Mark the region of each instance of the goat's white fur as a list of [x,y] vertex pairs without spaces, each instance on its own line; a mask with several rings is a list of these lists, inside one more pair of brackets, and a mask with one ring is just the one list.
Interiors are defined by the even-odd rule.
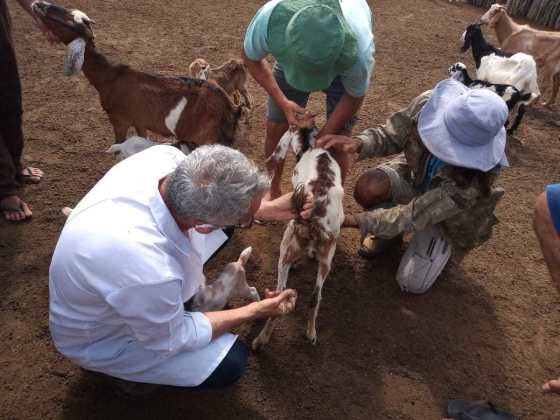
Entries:
[[168,129],[176,136],[175,128],[176,129],[179,120],[181,116],[183,111],[187,104],[187,100],[184,96],[177,104],[168,114],[165,119],[165,124]]
[[[160,144],[149,139],[137,136],[131,136],[122,143],[112,144],[105,152],[111,154],[118,160],[122,160],[153,146]],[[190,153],[190,149],[183,143],[179,143],[179,149],[186,155]],[[168,145],[172,145],[172,143],[162,143]]]
[[518,53],[510,57],[501,57],[494,54],[482,57],[480,66],[477,70],[477,79],[496,84],[506,84],[516,87],[520,92],[527,93],[531,93],[530,104],[540,97],[541,93],[538,86],[538,78],[536,62],[532,56],[522,53]]

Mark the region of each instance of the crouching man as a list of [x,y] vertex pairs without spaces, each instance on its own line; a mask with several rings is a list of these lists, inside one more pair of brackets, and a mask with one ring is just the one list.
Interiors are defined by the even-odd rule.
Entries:
[[373,257],[399,243],[403,233],[413,233],[413,238],[401,261],[397,275],[397,282],[403,291],[419,294],[427,291],[433,284],[449,260],[452,251],[460,255],[488,239],[497,220],[494,215],[495,206],[503,194],[503,190],[494,186],[501,166],[507,166],[505,151],[506,134],[504,126],[509,111],[502,98],[487,90],[471,90],[455,80],[446,80],[439,83],[433,91],[429,91],[416,98],[404,109],[392,115],[382,127],[369,129],[354,138],[330,135],[318,140],[318,146],[359,153],[359,159],[400,154],[394,159],[363,174],[357,181],[354,192],[355,199],[367,211],[347,216],[344,226],[359,228],[363,239],[359,254],[365,257]]
[[[235,382],[244,372],[248,354],[247,349],[230,330],[248,321],[289,313],[294,308],[296,296],[293,290],[267,293],[264,299],[236,309],[204,313],[184,311],[184,305],[197,291],[203,279],[203,263],[227,238],[221,228],[238,224],[248,224],[254,216],[266,219],[288,219],[292,217],[290,196],[261,204],[261,198],[268,190],[270,182],[243,153],[223,146],[203,146],[186,156],[174,147],[161,145],[150,148],[127,159],[113,167],[82,200],[72,212],[64,227],[55,250],[50,268],[50,329],[54,343],[60,352],[85,369],[121,379],[112,380],[122,389],[137,394],[153,388],[146,384],[171,385],[185,387],[221,388]],[[304,211],[310,213],[309,202]]]

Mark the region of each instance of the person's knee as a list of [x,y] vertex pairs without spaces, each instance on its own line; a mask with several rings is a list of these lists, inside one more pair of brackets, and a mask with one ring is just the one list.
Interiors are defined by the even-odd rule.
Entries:
[[234,384],[242,377],[246,369],[249,352],[248,348],[244,343],[237,340],[228,353],[216,369],[210,376],[201,386],[201,388],[214,389],[220,389]]
[[382,170],[372,170],[374,171],[369,171],[360,176],[354,188],[354,197],[357,203],[365,209],[368,209],[378,204],[390,201],[391,197],[391,187],[389,178]]

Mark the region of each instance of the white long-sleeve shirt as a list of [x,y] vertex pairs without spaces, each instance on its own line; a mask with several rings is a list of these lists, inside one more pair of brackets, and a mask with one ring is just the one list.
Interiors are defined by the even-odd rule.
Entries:
[[154,146],[119,163],[105,175],[73,210],[62,232],[54,253],[50,269],[50,327],[54,343],[60,352],[85,368],[99,371],[128,380],[183,386],[196,386],[203,382],[224,358],[237,337],[232,334],[226,334],[213,341],[211,323],[203,313],[183,311],[183,303],[191,298],[203,280],[203,262],[226,237],[221,231],[203,236],[190,230],[188,237],[180,230],[163,201],[158,186],[161,179],[174,170],[184,156],[178,149],[168,146]]

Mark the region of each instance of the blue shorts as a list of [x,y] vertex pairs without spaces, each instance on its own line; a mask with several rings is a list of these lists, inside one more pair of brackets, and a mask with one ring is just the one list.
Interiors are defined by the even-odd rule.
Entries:
[[[285,79],[283,69],[275,62],[273,69],[273,75],[278,85],[286,97],[288,99],[303,107],[307,104],[310,92],[304,92],[296,89],[289,85]],[[345,92],[340,76],[338,76],[333,81],[329,87],[323,91],[326,95],[326,103],[327,117],[328,119]],[[281,108],[277,105],[273,98],[269,96],[268,105],[267,120],[277,123],[282,123],[287,121],[284,113]],[[355,115],[345,126],[345,130],[350,132],[357,121],[357,117]]]
[[554,225],[557,233],[560,237],[560,184],[551,184],[546,187],[547,197],[547,201],[552,220]]

